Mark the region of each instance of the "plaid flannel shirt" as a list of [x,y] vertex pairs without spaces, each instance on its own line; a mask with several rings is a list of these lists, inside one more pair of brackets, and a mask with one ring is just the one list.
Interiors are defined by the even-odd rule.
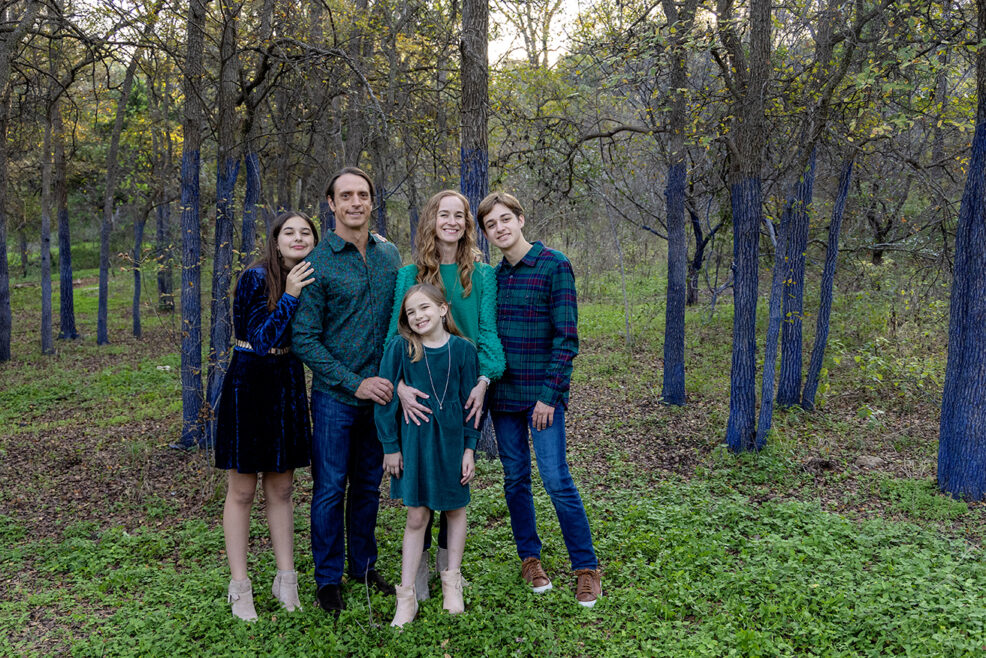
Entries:
[[577,317],[577,302],[573,271],[570,262],[561,252],[547,248],[539,241],[534,243],[525,256],[513,266],[504,258],[496,268],[498,289],[497,330],[506,355],[507,367],[501,378],[494,383],[490,399],[490,408],[494,411],[513,412],[530,410],[539,400],[552,407],[561,405],[567,408],[568,394],[574,358],[578,352]]

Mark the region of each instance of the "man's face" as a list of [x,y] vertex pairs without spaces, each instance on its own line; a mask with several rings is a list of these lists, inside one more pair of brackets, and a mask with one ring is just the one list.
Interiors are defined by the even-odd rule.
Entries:
[[366,227],[370,218],[372,206],[369,184],[360,176],[353,174],[344,174],[335,181],[333,192],[333,197],[328,198],[328,203],[337,220],[350,230],[359,231]]
[[523,215],[517,215],[502,203],[496,203],[483,220],[483,227],[490,243],[503,251],[508,250],[523,238],[522,229],[526,220]]

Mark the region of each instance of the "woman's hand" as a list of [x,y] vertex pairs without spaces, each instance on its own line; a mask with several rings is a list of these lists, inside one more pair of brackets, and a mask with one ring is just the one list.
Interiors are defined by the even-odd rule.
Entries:
[[287,275],[285,285],[285,293],[290,295],[295,298],[299,297],[302,289],[306,286],[314,282],[314,269],[310,262],[305,261],[301,261],[291,269]]
[[460,481],[461,485],[466,485],[473,480],[475,473],[475,469],[474,450],[470,449],[465,449],[462,461],[462,477]]
[[429,396],[423,392],[413,387],[406,385],[402,378],[397,385],[397,394],[400,401],[405,423],[413,422],[420,427],[421,421],[429,422],[428,416],[432,413],[431,409],[417,401],[417,398],[427,399]]
[[468,413],[465,419],[466,423],[474,419],[474,428],[478,429],[481,419],[483,406],[488,386],[486,380],[479,380],[475,386],[471,391],[464,406]]
[[384,455],[383,466],[384,472],[396,477],[400,477],[403,467],[402,452],[397,452],[395,453],[389,453]]

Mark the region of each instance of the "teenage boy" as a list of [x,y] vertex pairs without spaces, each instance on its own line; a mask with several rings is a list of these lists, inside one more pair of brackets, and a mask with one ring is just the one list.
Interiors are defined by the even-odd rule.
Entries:
[[565,418],[573,359],[578,351],[576,292],[571,264],[562,253],[544,246],[540,241],[530,244],[523,235],[525,216],[519,201],[510,194],[495,192],[482,199],[476,216],[490,243],[499,248],[504,256],[496,270],[498,288],[497,329],[506,354],[507,367],[502,377],[495,383],[488,400],[504,473],[504,490],[517,550],[522,563],[521,576],[539,594],[553,587],[540,562],[541,542],[538,536],[531,487],[531,463],[528,429],[530,434],[541,479],[555,509],[576,578],[576,597],[579,604],[591,608],[602,594],[600,575],[585,509],[566,460]]
[[387,404],[393,394],[391,382],[377,376],[392,308],[393,292],[401,259],[395,246],[368,232],[375,191],[368,175],[358,168],[348,167],[338,172],[329,182],[325,194],[336,219],[335,231],[328,233],[307,258],[314,267],[315,281],[303,291],[292,325],[292,350],[313,372],[311,403],[313,421],[311,530],[318,606],[338,616],[345,606],[339,591],[348,549],[349,576],[392,596],[394,589],[376,571],[377,546],[375,536],[383,458],[374,420],[374,404]]

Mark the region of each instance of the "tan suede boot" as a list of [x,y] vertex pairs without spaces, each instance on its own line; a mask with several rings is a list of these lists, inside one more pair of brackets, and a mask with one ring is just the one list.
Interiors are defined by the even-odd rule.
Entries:
[[288,571],[278,570],[272,585],[272,593],[275,599],[279,600],[287,611],[291,612],[302,609],[298,593],[298,583],[297,574],[295,570]]
[[256,621],[258,617],[253,603],[251,582],[248,578],[241,580],[231,580],[229,584],[227,602],[232,604],[232,612],[235,617],[249,622]]
[[443,597],[443,608],[451,614],[460,614],[464,612],[464,606],[461,571],[457,570],[445,570],[440,573],[442,585]]
[[396,593],[396,608],[394,617],[390,625],[399,628],[412,621],[415,617],[418,610],[418,604],[415,595],[415,591],[414,587],[404,587],[399,585],[395,587]]

